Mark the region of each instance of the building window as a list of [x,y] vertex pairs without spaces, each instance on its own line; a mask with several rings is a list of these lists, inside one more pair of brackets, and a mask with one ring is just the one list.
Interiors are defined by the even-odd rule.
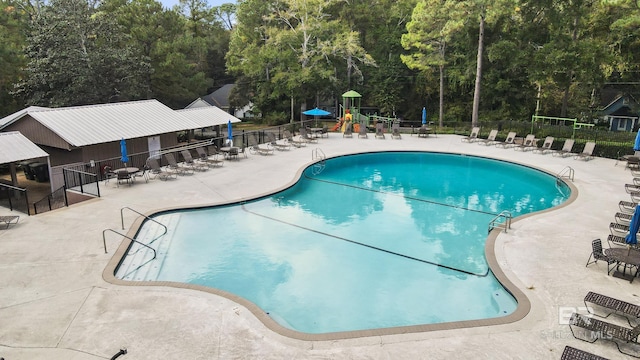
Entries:
[[622,130],[626,131],[628,129],[627,124],[628,119],[624,118],[613,118],[615,122],[616,119],[618,124],[617,126],[617,130]]

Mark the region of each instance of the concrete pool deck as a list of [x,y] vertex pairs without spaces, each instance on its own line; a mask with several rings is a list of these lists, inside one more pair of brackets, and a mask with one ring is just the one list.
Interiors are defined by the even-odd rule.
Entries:
[[[623,184],[631,182],[632,176],[623,164],[610,159],[596,158],[588,162],[461,142],[460,136],[442,135],[425,138],[403,134],[402,139],[374,139],[343,138],[340,133],[332,133],[317,143],[267,156],[250,155],[237,161],[226,161],[222,167],[168,181],[155,180],[117,187],[114,180],[100,186],[102,197],[32,217],[21,214],[20,223],[0,233],[0,356],[6,359],[109,359],[123,347],[129,352],[120,359],[267,359],[300,358],[335,359],[559,359],[566,344],[610,358],[621,358],[613,343],[601,340],[591,344],[573,338],[564,317],[574,309],[584,313],[582,300],[589,290],[639,304],[640,280],[633,283],[607,275],[606,264],[600,262],[585,268],[593,239],[601,237],[604,246],[620,200],[630,200]],[[270,330],[243,306],[225,298],[205,292],[161,286],[119,286],[105,281],[101,275],[123,239],[107,235],[108,254],[104,252],[102,233],[106,228],[121,231],[120,209],[127,206],[144,213],[167,207],[211,204],[240,200],[277,189],[293,181],[297,172],[311,162],[313,149],[320,149],[327,157],[357,152],[389,150],[416,150],[450,152],[492,157],[541,168],[555,175],[569,166],[575,170],[574,185],[580,193],[575,201],[562,209],[542,213],[515,221],[510,231],[499,235],[496,241],[496,257],[507,277],[522,290],[531,302],[531,311],[521,321],[502,325],[324,341],[305,341],[285,337]],[[126,210],[124,216],[126,232],[139,216]],[[16,214],[0,207],[0,215]],[[624,323],[612,316],[607,321]]]

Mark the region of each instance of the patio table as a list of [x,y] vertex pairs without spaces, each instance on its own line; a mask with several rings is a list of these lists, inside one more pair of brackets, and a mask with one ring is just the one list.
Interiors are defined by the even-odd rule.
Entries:
[[[634,278],[637,276],[640,269],[640,251],[633,248],[621,247],[619,248],[610,248],[604,250],[604,254],[617,262],[618,266],[614,272],[613,276],[625,279],[633,282]],[[619,272],[618,268],[621,263],[625,266],[622,273]],[[631,268],[636,267],[635,274],[631,275]],[[628,266],[630,269],[630,273],[628,276],[626,273],[626,269]]]

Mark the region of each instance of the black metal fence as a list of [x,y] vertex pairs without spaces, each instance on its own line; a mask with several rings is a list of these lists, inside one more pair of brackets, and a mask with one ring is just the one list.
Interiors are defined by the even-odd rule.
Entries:
[[99,197],[100,196],[99,183],[99,178],[97,174],[89,172],[79,170],[75,169],[70,169],[67,168],[63,169],[64,183],[66,188],[72,190],[76,191],[83,194],[87,194]]
[[67,194],[66,193],[66,188],[63,186],[52,193],[48,195],[42,199],[34,203],[34,214],[38,214],[42,213],[67,206],[68,206]]
[[0,182],[0,206],[8,208],[13,211],[14,210],[29,214],[29,202],[26,189],[17,187],[7,184]]

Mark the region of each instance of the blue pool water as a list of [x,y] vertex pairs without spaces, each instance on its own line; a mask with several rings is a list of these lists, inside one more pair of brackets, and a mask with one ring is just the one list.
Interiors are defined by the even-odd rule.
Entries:
[[307,333],[325,333],[500,317],[512,313],[518,304],[494,277],[486,262],[484,249],[489,223],[500,211],[507,210],[515,217],[555,206],[567,200],[571,190],[552,176],[527,167],[483,158],[448,154],[413,152],[389,152],[345,156],[327,160],[324,164],[307,168],[302,177],[293,187],[272,196],[237,205],[159,214],[154,218],[160,222],[179,215],[169,233],[172,245],[161,258],[158,273],[151,280],[193,283],[223,290],[236,294],[256,304],[284,327]]

